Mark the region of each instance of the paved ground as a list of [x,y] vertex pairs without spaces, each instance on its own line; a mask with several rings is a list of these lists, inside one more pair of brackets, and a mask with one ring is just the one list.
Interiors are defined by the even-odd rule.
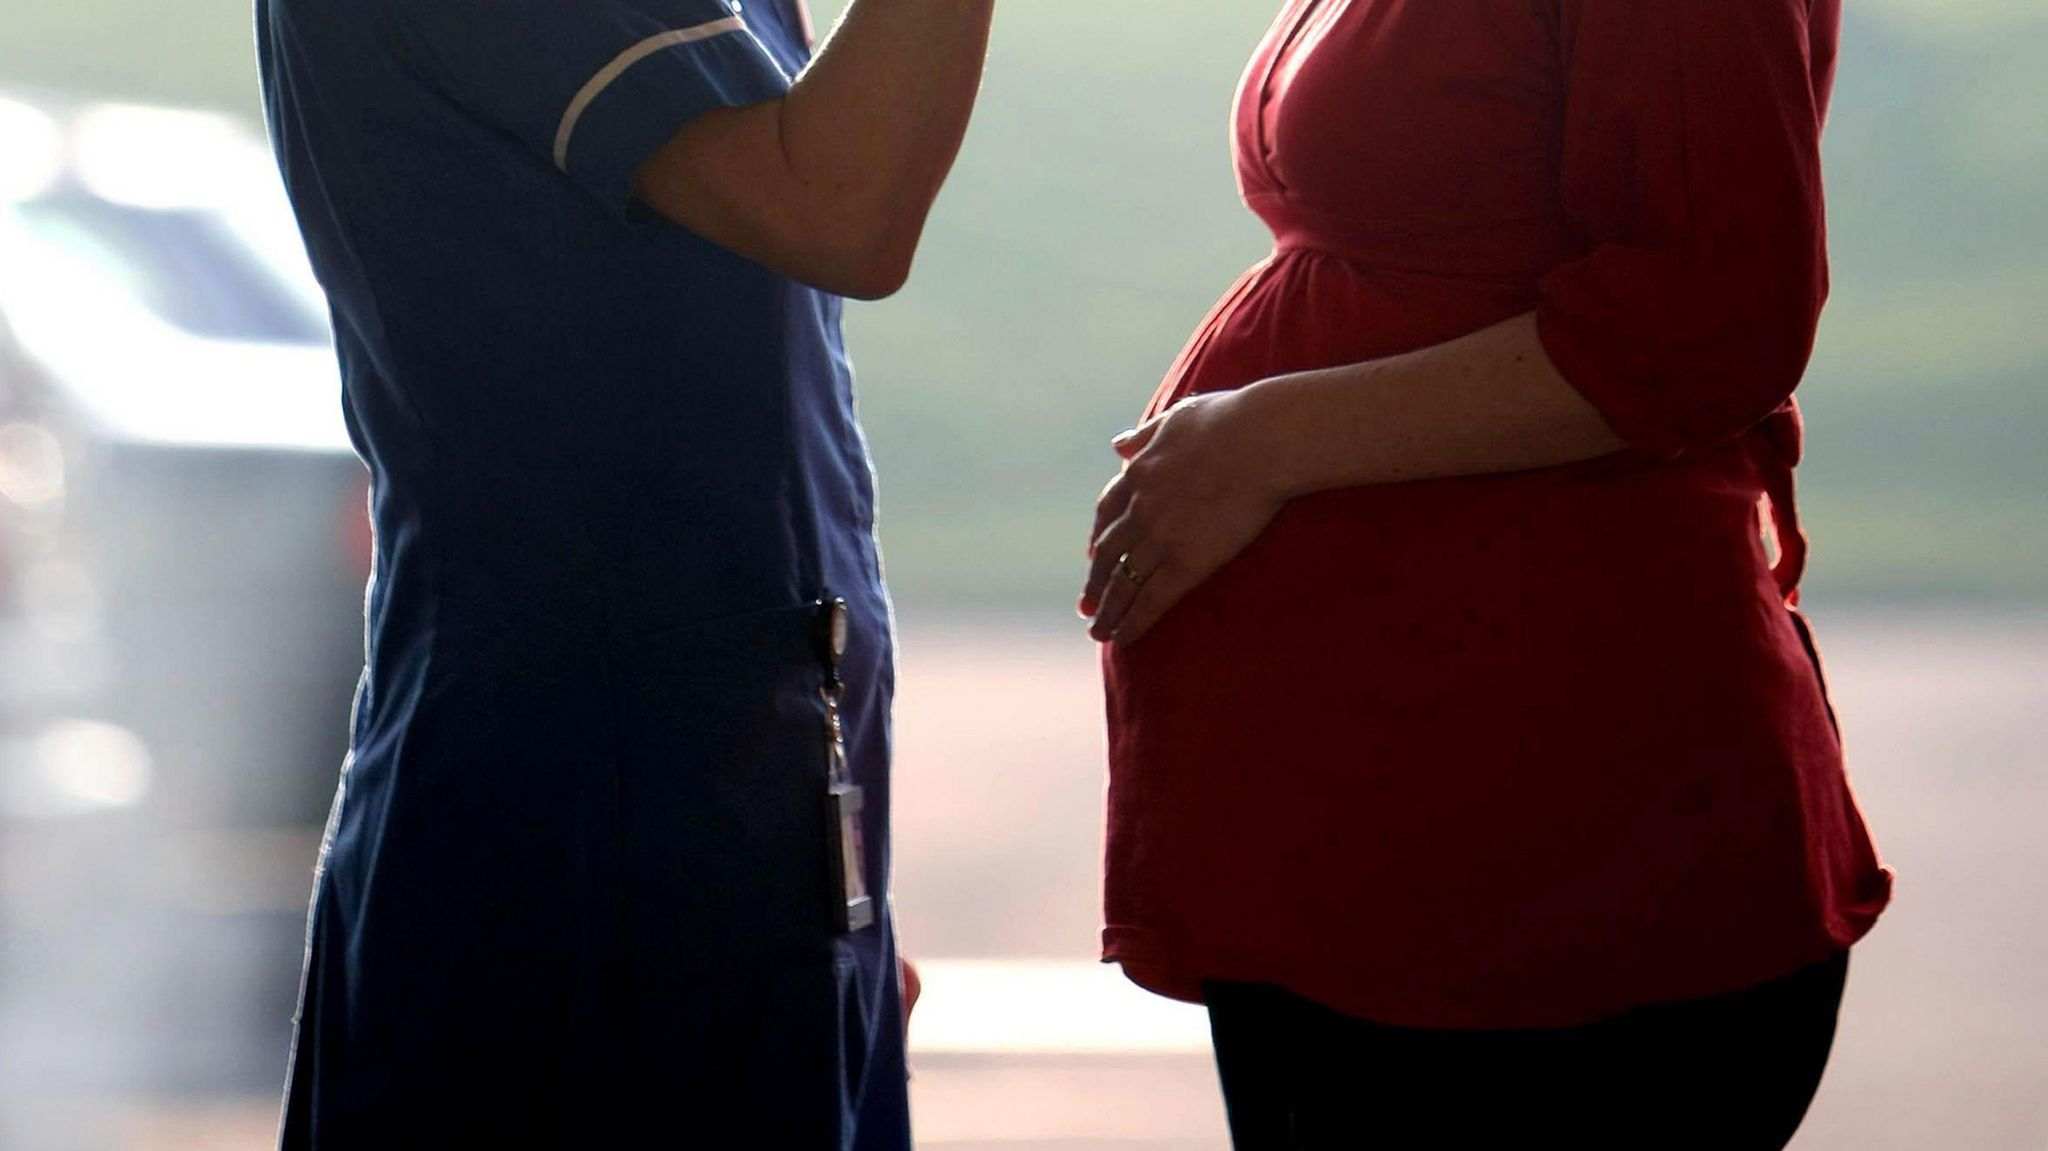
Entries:
[[[1897,906],[1857,956],[1837,1057],[1797,1151],[2043,1151],[2048,1148],[2048,798],[2043,711],[2048,711],[2048,615],[1829,617],[1819,620],[1865,806],[1901,879]],[[289,839],[176,847],[124,842],[117,827],[92,844],[0,843],[0,900],[17,922],[106,924],[79,907],[64,878],[117,859],[127,895],[147,923],[87,949],[55,929],[0,940],[11,977],[0,988],[0,1151],[258,1149],[270,1141],[279,987],[288,987],[297,851]],[[1020,967],[1011,996],[1052,995],[1094,955],[1101,745],[1091,652],[1076,630],[912,625],[905,634],[899,733],[898,907],[908,947],[936,961],[1037,957],[1066,965]],[[1099,1051],[1086,1024],[1042,1020],[1040,1029],[978,1006],[1004,968],[951,964],[933,989],[931,1043],[920,1052],[913,1088],[923,1147],[944,1151],[1222,1151],[1222,1114],[1209,1064],[1187,1044],[1189,1017],[1138,1011],[1123,1028],[1146,1053]],[[1067,1054],[1045,1028],[1079,1037]]]

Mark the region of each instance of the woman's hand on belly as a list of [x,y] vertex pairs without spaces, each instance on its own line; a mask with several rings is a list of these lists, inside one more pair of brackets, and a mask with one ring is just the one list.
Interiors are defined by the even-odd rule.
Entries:
[[1253,543],[1285,502],[1267,482],[1243,428],[1237,392],[1191,396],[1112,442],[1126,465],[1099,497],[1089,551],[1091,569],[1077,608],[1097,641],[1134,644],[1182,598]]

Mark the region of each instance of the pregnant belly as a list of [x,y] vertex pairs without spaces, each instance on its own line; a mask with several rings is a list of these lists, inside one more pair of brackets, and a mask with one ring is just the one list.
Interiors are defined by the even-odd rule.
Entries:
[[[1400,908],[1467,906],[1485,920],[1511,891],[1523,901],[1557,898],[1668,853],[1671,868],[1753,847],[1732,815],[1750,791],[1785,788],[1776,723],[1807,674],[1763,626],[1775,597],[1755,539],[1755,505],[1739,485],[1674,467],[1622,473],[1554,472],[1329,492],[1291,503],[1253,546],[1178,604],[1139,644],[1105,650],[1110,719],[1112,836],[1123,891],[1201,891],[1249,910],[1225,921],[1263,923],[1276,899],[1301,923],[1342,921],[1370,912],[1399,936],[1424,931],[1380,902],[1402,891]],[[1664,839],[1654,853],[1634,836],[1647,827]],[[1691,880],[1674,873],[1648,883],[1676,889]],[[1201,849],[1218,838],[1257,849]]]
[[[1510,698],[1534,701],[1554,687],[1562,693],[1539,707],[1560,706],[1589,685],[1582,681],[1663,642],[1694,650],[1739,647],[1752,635],[1748,617],[1776,599],[1758,532],[1759,483],[1743,449],[1731,444],[1665,466],[1622,455],[1537,471],[1326,491],[1288,504],[1254,544],[1174,608],[1145,643],[1112,657],[1133,683],[1161,676],[1185,691],[1248,677],[1236,690],[1260,696],[1279,683],[1273,703],[1281,715],[1303,709],[1295,669],[1341,683],[1342,708],[1394,729],[1460,691],[1511,689]],[[1218,307],[1155,398],[1155,409],[1187,395],[1234,388],[1278,374],[1388,356],[1444,342],[1533,307],[1533,285],[1374,271],[1313,250],[1289,249],[1252,271]],[[1548,668],[1540,685],[1526,682],[1536,668]]]
[[[1606,988],[1745,932],[1793,938],[1805,909],[1797,757],[1838,770],[1813,672],[1792,632],[1760,542],[1758,473],[1738,443],[1655,465],[1627,455],[1523,473],[1333,490],[1290,502],[1255,543],[1174,607],[1140,643],[1104,649],[1110,752],[1107,916],[1158,963],[1210,964],[1215,970],[1329,972],[1331,939],[1350,940],[1332,990],[1374,988],[1356,1010],[1396,1019],[1411,987],[1491,1020],[1573,978]],[[1155,399],[1155,406],[1287,372],[1381,357],[1436,344],[1528,310],[1533,290],[1515,285],[1388,276],[1308,253],[1283,253],[1248,276],[1210,319]]]

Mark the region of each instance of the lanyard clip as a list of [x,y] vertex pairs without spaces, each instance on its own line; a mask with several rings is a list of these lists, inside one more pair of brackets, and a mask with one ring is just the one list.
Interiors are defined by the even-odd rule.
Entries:
[[814,649],[826,676],[826,687],[835,693],[843,686],[840,671],[848,646],[850,612],[845,599],[840,597],[828,597],[817,601],[813,639]]
[[844,683],[840,672],[849,639],[849,609],[844,598],[828,597],[818,601],[813,643],[826,677],[820,691],[825,707],[828,772],[827,852],[834,895],[832,913],[833,927],[841,934],[862,930],[876,922],[876,906],[866,884],[866,859],[863,822],[864,790],[852,780],[840,707]]

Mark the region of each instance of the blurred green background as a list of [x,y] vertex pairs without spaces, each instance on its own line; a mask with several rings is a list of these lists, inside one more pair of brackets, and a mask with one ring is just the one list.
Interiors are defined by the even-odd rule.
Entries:
[[[1237,71],[1272,14],[1271,0],[1096,3],[1020,0],[1003,7],[984,102],[955,179],[940,204],[913,286],[895,301],[858,308],[850,325],[880,474],[891,579],[906,606],[1066,610],[1093,495],[1113,465],[1105,442],[1136,412],[1206,307],[1265,246],[1263,230],[1236,202],[1224,130]],[[2048,423],[2048,323],[2041,318],[2048,277],[2048,72],[2040,64],[2048,7],[2037,0],[1852,0],[1829,150],[1836,291],[1804,397],[1812,432],[1803,495],[1817,550],[1809,587],[1815,596],[2013,600],[2048,592],[2048,477],[2037,440]],[[250,22],[241,0],[10,0],[0,70],[15,83],[256,112]],[[821,27],[840,5],[816,4]]]

